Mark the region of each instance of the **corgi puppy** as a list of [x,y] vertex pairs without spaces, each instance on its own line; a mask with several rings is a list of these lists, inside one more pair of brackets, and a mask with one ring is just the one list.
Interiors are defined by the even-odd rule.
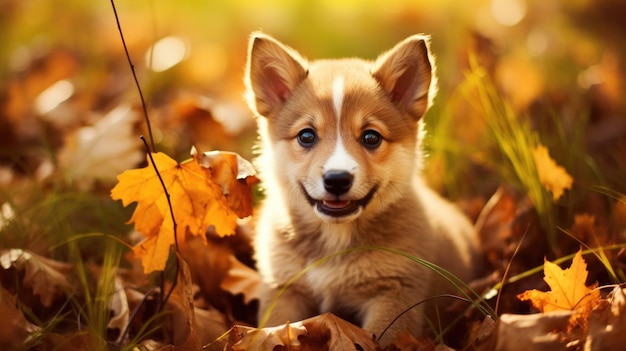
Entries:
[[255,32],[250,40],[245,79],[250,107],[257,116],[262,150],[257,161],[266,196],[256,226],[255,250],[258,266],[263,282],[259,316],[260,324],[265,327],[297,321],[325,312],[331,312],[357,324],[378,337],[391,324],[381,341],[381,345],[389,344],[397,332],[408,330],[418,336],[424,325],[423,304],[411,309],[413,305],[454,289],[430,269],[398,252],[436,263],[466,282],[475,276],[477,249],[472,225],[460,211],[429,189],[420,177],[420,122],[434,96],[436,88],[432,58],[428,50],[429,36],[412,35],[372,62],[354,58],[308,62],[294,50],[265,34]]

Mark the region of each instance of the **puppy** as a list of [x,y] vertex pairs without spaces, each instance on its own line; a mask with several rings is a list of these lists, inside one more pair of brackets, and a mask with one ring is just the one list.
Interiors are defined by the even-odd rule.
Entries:
[[[266,196],[257,222],[255,243],[256,257],[264,288],[260,303],[260,324],[268,327],[301,320],[323,312],[332,312],[379,336],[392,321],[413,305],[439,294],[451,291],[452,287],[429,268],[398,253],[402,252],[439,265],[466,282],[474,276],[477,259],[473,226],[459,211],[428,188],[419,176],[421,159],[420,144],[421,119],[430,105],[436,89],[432,58],[428,51],[429,36],[412,35],[372,62],[354,58],[309,62],[292,49],[263,33],[254,33],[250,40],[245,80],[251,109],[257,115],[261,144],[257,165],[264,183]],[[389,344],[397,332],[408,330],[418,336],[421,332],[425,321],[421,304],[394,322],[380,341],[382,345]]]

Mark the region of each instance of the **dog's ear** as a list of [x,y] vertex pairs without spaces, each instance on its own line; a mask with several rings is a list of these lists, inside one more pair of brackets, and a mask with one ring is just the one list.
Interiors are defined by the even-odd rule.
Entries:
[[434,74],[434,64],[428,50],[429,37],[424,35],[414,35],[399,43],[389,51],[379,56],[375,63],[372,75],[389,95],[392,101],[399,107],[418,119],[422,117],[430,105],[436,92],[436,78]]
[[271,37],[262,33],[252,33],[250,40],[245,78],[249,103],[252,110],[263,116],[269,116],[288,99],[292,92],[307,76],[306,62],[298,53]]

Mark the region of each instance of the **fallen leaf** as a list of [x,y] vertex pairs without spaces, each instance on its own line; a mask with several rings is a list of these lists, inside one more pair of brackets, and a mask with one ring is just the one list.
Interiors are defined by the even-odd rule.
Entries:
[[497,323],[491,316],[487,315],[479,322],[477,321],[472,324],[468,340],[470,341],[470,344],[476,346],[481,344],[486,340],[490,340],[493,336],[497,326]]
[[496,323],[495,330],[491,337],[484,340],[477,345],[476,350],[487,351],[525,351],[529,350],[538,351],[566,351],[568,349],[562,341],[562,336],[569,324],[569,320],[573,313],[569,311],[555,311],[550,313],[525,315],[505,314],[501,315]]
[[165,317],[168,322],[163,328],[164,334],[170,336],[171,342],[175,347],[174,349],[179,351],[188,350],[197,350],[201,349],[200,336],[195,321],[195,309],[193,303],[193,287],[188,267],[183,258],[177,254],[178,268],[177,283],[164,309],[166,312]]
[[[154,167],[148,157],[148,167],[126,171],[118,176],[118,183],[111,191],[111,197],[116,200],[122,200],[124,206],[137,201],[137,206],[129,222],[135,224],[135,229],[147,238],[132,250],[141,258],[145,273],[164,269],[171,245],[175,243],[174,226],[167,197],[163,188],[167,189],[177,227],[176,234],[179,244],[183,243],[187,233],[203,238],[209,226],[214,226],[215,232],[222,236],[233,234],[237,225],[237,217],[250,216],[252,209],[252,199],[251,186],[257,182],[256,175],[248,173],[241,173],[239,163],[246,165],[247,161],[240,160],[236,154],[226,153],[225,158],[198,156],[192,150],[192,159],[179,163],[162,153],[153,153]],[[164,184],[162,184],[153,167],[158,169]],[[217,164],[210,163],[212,159],[218,159]],[[231,204],[238,207],[234,209]]]
[[194,147],[191,152],[191,154],[201,166],[211,170],[211,178],[214,183],[220,185],[222,189],[222,193],[226,198],[231,209],[233,209],[239,218],[243,218],[249,216],[252,212],[253,207],[252,194],[249,187],[259,182],[256,176],[256,172],[252,164],[237,154],[232,152],[216,151],[205,152],[199,155]]
[[[476,222],[475,227],[480,239],[481,246],[488,259],[494,266],[501,266],[501,255],[507,251],[509,244],[512,240],[512,223],[514,222],[517,212],[517,201],[514,197],[512,191],[504,186],[500,186],[485,205]],[[511,261],[508,257],[507,261]]]
[[194,310],[194,317],[197,331],[198,331],[200,343],[203,345],[202,350],[216,350],[223,351],[227,340],[222,340],[222,338],[232,325],[221,312],[213,308],[207,309],[201,309],[196,307]]
[[562,195],[565,189],[571,189],[573,179],[564,168],[556,164],[556,163],[550,156],[547,148],[540,144],[531,151],[534,159],[540,182],[546,189],[552,193],[554,201],[558,200]]
[[71,291],[72,287],[67,278],[67,273],[72,270],[72,266],[66,263],[55,261],[21,249],[11,249],[2,251],[0,258],[0,266],[5,270],[12,268],[18,271],[24,271],[24,277],[22,283],[24,288],[32,289],[33,294],[38,296],[43,306],[50,307],[55,299],[65,296],[67,292]]
[[571,311],[575,312],[570,320],[570,329],[576,326],[580,326],[585,330],[588,318],[592,310],[599,302],[601,298],[600,292],[596,289],[597,283],[589,287],[585,285],[588,274],[586,263],[582,257],[582,251],[578,251],[574,257],[571,265],[568,269],[563,270],[557,265],[546,260],[544,264],[544,279],[551,289],[548,293],[536,290],[529,290],[518,295],[518,298],[523,301],[529,300],[534,307],[545,313],[555,311]]
[[102,338],[93,333],[87,333],[81,330],[76,331],[59,333],[49,331],[44,334],[42,340],[38,341],[37,350],[55,350],[74,351],[95,350],[99,350],[104,348],[106,344],[103,342]]
[[[132,311],[139,309],[138,315],[150,316],[157,313],[160,318],[157,322],[159,326],[159,333],[164,337],[157,340],[142,340],[138,349],[147,350],[161,350],[184,351],[207,350],[211,351],[223,349],[225,341],[221,341],[219,337],[226,334],[232,324],[228,323],[225,316],[214,308],[202,309],[195,306],[195,285],[193,285],[188,265],[181,255],[177,255],[178,261],[177,282],[163,309],[163,314],[153,310],[146,310],[146,297],[135,291],[127,289],[126,293]],[[140,318],[131,319],[130,334],[140,332],[145,326]],[[166,287],[167,292],[171,287]]]
[[[589,330],[585,345],[585,350],[592,351],[615,350],[623,349],[626,332],[626,289],[618,286],[607,296],[608,306],[608,311],[600,311],[590,318],[589,325]],[[598,316],[597,319],[592,317]]]
[[608,232],[608,228],[598,224],[594,215],[586,214],[576,214],[574,217],[574,224],[572,225],[571,232],[576,238],[582,242],[595,246],[600,247],[604,246],[610,243],[611,239]]
[[358,350],[369,351],[380,350],[378,343],[374,340],[373,335],[366,331],[330,313],[326,313],[301,321],[287,324],[280,326],[260,329],[236,325],[231,331],[228,346],[237,351],[273,351],[275,347],[281,346],[281,350],[316,351],[335,350]]
[[221,281],[221,288],[232,293],[232,295],[243,294],[245,303],[247,304],[259,297],[260,277],[258,272],[239,261],[236,257],[231,255],[229,258],[231,266],[227,273],[226,277]]
[[112,181],[116,175],[125,170],[138,164],[142,158],[142,145],[135,136],[134,128],[140,117],[130,106],[121,105],[111,111],[92,125],[81,127],[66,135],[64,145],[58,154],[59,167],[63,171],[65,178],[75,183],[82,189],[89,189],[95,181],[100,180],[108,182]]
[[287,324],[280,326],[260,329],[242,326],[236,326],[232,331],[241,337],[232,347],[232,350],[239,351],[273,351],[276,346],[282,346],[287,350],[292,350],[302,345],[297,337],[307,334],[307,330],[302,324],[302,322]]
[[330,313],[325,313],[302,321],[303,325],[308,331],[308,335],[305,339],[309,348],[306,350],[379,350],[380,348],[378,344],[374,339],[373,335],[366,331]]
[[115,285],[114,291],[110,298],[109,307],[112,313],[112,315],[107,325],[107,329],[117,330],[119,337],[116,342],[120,343],[124,340],[118,339],[123,336],[123,332],[129,323],[130,311],[127,297],[121,278],[117,276],[114,283]]
[[435,351],[437,344],[433,340],[429,339],[419,338],[415,338],[409,331],[398,333],[393,342],[392,345],[386,348],[387,349],[395,351]]
[[17,301],[16,296],[10,293],[0,285],[0,314],[3,318],[0,318],[0,349],[5,350],[14,350],[23,349],[31,334],[39,330],[39,327],[32,324],[27,321],[22,311],[17,308]]

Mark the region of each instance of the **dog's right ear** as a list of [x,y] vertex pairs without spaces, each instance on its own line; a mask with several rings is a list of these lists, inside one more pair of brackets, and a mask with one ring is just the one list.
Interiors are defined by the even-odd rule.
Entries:
[[262,33],[256,32],[250,37],[248,56],[246,68],[245,81],[248,97],[248,101],[252,110],[265,117],[269,116],[287,100],[294,90],[307,76],[306,62],[298,53],[271,37]]

